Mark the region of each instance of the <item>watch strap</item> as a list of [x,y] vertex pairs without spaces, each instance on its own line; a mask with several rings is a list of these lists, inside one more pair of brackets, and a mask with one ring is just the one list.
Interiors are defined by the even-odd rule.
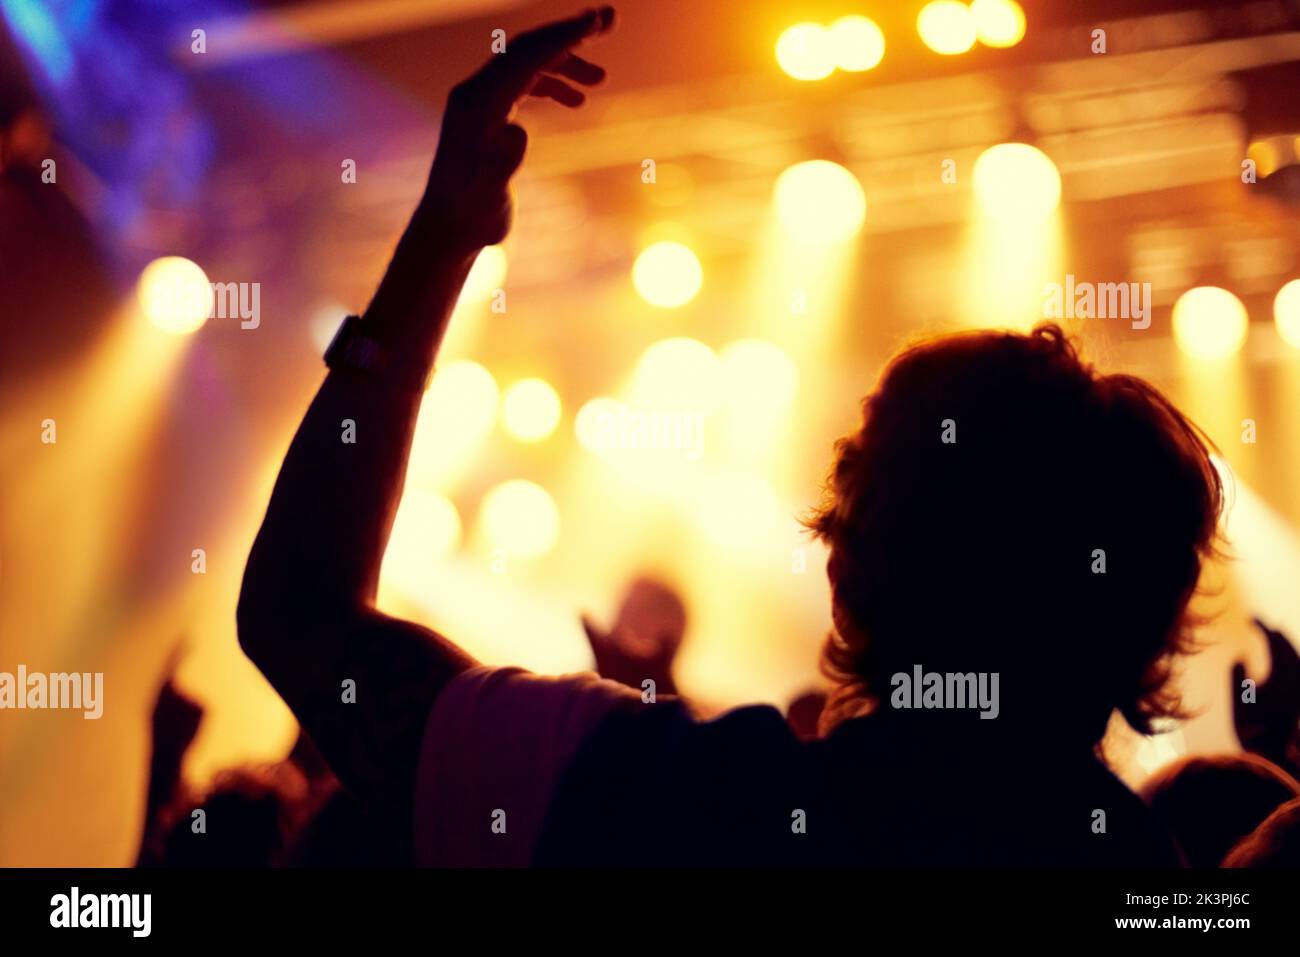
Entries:
[[331,369],[345,369],[361,372],[377,378],[387,379],[422,392],[427,386],[431,371],[423,365],[377,342],[365,333],[365,328],[359,316],[350,314],[344,320],[324,353],[325,365]]

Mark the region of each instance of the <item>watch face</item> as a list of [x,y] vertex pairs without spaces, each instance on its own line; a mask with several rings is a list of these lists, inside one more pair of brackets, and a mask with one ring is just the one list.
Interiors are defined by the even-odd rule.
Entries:
[[366,336],[361,328],[361,319],[356,316],[347,316],[324,353],[325,364],[330,368],[346,368],[400,381],[422,391],[426,388],[430,371],[422,363],[410,361]]
[[383,371],[387,366],[385,353],[378,345],[358,332],[351,335],[346,345],[348,355],[353,362],[365,369],[372,371]]
[[384,350],[361,332],[359,317],[349,315],[343,322],[326,352],[325,358],[328,365],[342,365],[360,370],[377,372],[382,371],[388,364]]

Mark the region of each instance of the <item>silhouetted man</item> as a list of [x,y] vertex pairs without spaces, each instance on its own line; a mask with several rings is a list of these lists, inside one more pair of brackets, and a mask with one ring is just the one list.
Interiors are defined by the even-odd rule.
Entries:
[[[364,317],[347,319],[326,356],[329,372],[292,443],[247,567],[238,615],[241,644],[288,702],[345,785],[363,802],[411,825],[416,860],[436,864],[1174,864],[1178,853],[1142,804],[1093,754],[1116,709],[1140,732],[1178,708],[1167,687],[1170,661],[1184,648],[1184,614],[1215,533],[1221,490],[1204,443],[1173,406],[1139,378],[1094,373],[1056,326],[1025,335],[979,332],[920,343],[895,357],[864,404],[862,428],[840,443],[824,506],[809,524],[829,546],[834,626],[823,662],[837,683],[822,719],[824,738],[800,742],[773,707],[743,708],[703,723],[672,699],[648,703],[633,689],[589,675],[552,678],[480,666],[447,637],[377,612],[373,601],[423,389],[464,278],[479,249],[506,236],[512,212],[508,181],[523,159],[527,137],[510,119],[519,100],[531,94],[575,108],[604,71],[571,51],[613,24],[607,7],[522,35],[451,93],[427,190]],[[343,420],[355,422],[356,445],[340,441]],[[348,679],[356,683],[356,704],[340,703]]]

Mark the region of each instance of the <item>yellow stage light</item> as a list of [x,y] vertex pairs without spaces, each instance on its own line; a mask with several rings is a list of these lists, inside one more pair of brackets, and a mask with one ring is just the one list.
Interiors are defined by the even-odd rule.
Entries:
[[176,334],[187,334],[195,331],[203,325],[212,310],[212,290],[207,276],[197,264],[183,257],[170,256],[156,259],[147,265],[141,273],[137,285],[137,295],[146,317],[153,325],[166,332]]
[[977,202],[994,219],[1027,222],[1043,220],[1055,210],[1059,203],[1061,192],[1060,175],[1051,159],[1035,147],[1022,143],[1001,143],[986,150],[977,158],[972,171],[973,186]]
[[777,61],[783,71],[793,78],[803,81],[813,81],[823,79],[834,71],[836,64],[835,48],[829,31],[819,24],[811,22],[801,22],[790,27],[782,33],[776,44],[775,51]]
[[410,461],[410,476],[418,483],[441,486],[459,476],[469,465],[479,446],[491,431],[496,418],[500,392],[491,373],[478,363],[468,360],[454,360],[439,367],[422,401]]
[[686,304],[698,294],[703,280],[703,271],[699,259],[690,248],[678,242],[662,241],[651,244],[641,252],[634,263],[632,277],[635,288],[645,301],[662,308],[674,308]]
[[976,38],[976,27],[975,20],[966,4],[952,0],[935,0],[922,8],[917,19],[917,28],[923,42],[932,50],[943,55],[954,55],[964,53],[974,45]]
[[722,380],[720,361],[711,348],[696,340],[683,337],[675,337],[659,341],[649,347],[638,361],[632,386],[634,405],[641,410],[664,411],[683,411],[707,414],[717,406],[720,397]]
[[559,512],[550,495],[540,486],[530,481],[517,479],[504,482],[491,489],[484,497],[480,511],[481,527],[489,546],[503,550],[508,556],[522,558],[536,558],[549,552],[557,543],[559,532]]
[[761,547],[774,529],[779,513],[779,503],[774,491],[766,481],[750,473],[717,474],[703,484],[694,498],[696,518],[705,535],[717,544],[739,549]]
[[574,423],[575,434],[581,446],[591,452],[598,452],[607,450],[611,447],[617,422],[625,407],[621,402],[606,396],[598,396],[583,404],[576,415]]
[[488,301],[498,289],[502,288],[507,274],[507,256],[502,246],[495,245],[483,248],[472,265],[461,292],[458,304],[471,305]]
[[847,169],[833,162],[822,160],[811,160],[788,167],[777,179],[774,191],[775,214],[783,227],[794,239],[811,244],[829,244],[849,239],[860,230],[865,218],[866,199],[860,183]]
[[1278,334],[1287,344],[1300,349],[1300,278],[1288,282],[1281,287],[1274,300],[1274,320]]
[[545,380],[530,377],[514,383],[505,393],[503,405],[503,416],[506,429],[511,435],[523,441],[532,442],[541,440],[551,434],[558,424],[561,414],[561,402],[557,393]]
[[467,430],[481,432],[489,429],[495,416],[498,397],[498,388],[492,375],[485,367],[471,360],[459,359],[440,365],[431,381],[425,401],[431,404],[437,414],[462,422]]
[[1256,174],[1258,178],[1268,177],[1280,167],[1280,151],[1275,143],[1267,139],[1251,142],[1247,149],[1247,158],[1253,161],[1256,165]]
[[850,15],[837,19],[829,28],[829,38],[835,64],[839,69],[850,72],[860,72],[870,70],[880,63],[885,53],[885,38],[880,28],[875,22],[864,16]]
[[728,402],[760,410],[779,410],[789,406],[795,395],[798,375],[795,363],[786,352],[774,344],[765,340],[751,338],[736,341],[723,348],[721,356]]
[[986,46],[1004,48],[1013,46],[1019,42],[1025,34],[1026,23],[1024,11],[1015,0],[974,0],[969,7],[974,23],[979,41]]
[[1217,287],[1203,286],[1189,289],[1180,296],[1173,307],[1172,319],[1175,342],[1184,353],[1197,359],[1214,360],[1228,357],[1239,351],[1244,343],[1248,332],[1248,317],[1244,304],[1231,292]]
[[308,331],[311,342],[318,353],[324,353],[336,334],[344,316],[350,311],[346,306],[327,299],[315,307],[308,322]]
[[751,338],[734,341],[721,351],[725,390],[723,411],[717,431],[725,457],[733,464],[743,463],[761,469],[781,443],[797,388],[798,372],[794,360],[780,347],[765,340]]
[[454,504],[442,494],[425,490],[413,490],[406,493],[401,500],[384,560],[386,567],[402,567],[416,577],[434,572],[436,563],[452,554],[460,543],[462,532],[460,516]]

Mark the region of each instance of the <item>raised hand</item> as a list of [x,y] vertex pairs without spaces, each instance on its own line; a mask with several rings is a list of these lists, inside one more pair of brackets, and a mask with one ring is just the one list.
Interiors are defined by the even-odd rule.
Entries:
[[1271,661],[1269,679],[1256,685],[1256,701],[1248,703],[1242,701],[1242,683],[1247,677],[1243,663],[1237,662],[1233,668],[1233,714],[1235,727],[1243,748],[1278,763],[1293,773],[1300,773],[1300,658],[1289,640],[1280,632],[1255,619],[1254,623],[1264,634],[1267,639]]
[[571,51],[583,41],[606,33],[614,23],[614,8],[605,6],[534,29],[508,41],[504,52],[495,54],[479,71],[452,89],[445,111],[440,140],[421,207],[471,249],[500,242],[510,229],[513,207],[508,183],[522,161],[527,143],[526,132],[511,120],[517,104],[528,95],[550,99],[572,109],[582,105],[586,95],[572,85],[592,86],[603,80],[606,71]]
[[606,632],[584,616],[581,620],[595,658],[596,670],[601,676],[641,690],[643,680],[654,680],[657,694],[677,694],[672,669],[686,631],[686,610],[679,595],[669,586],[650,578],[638,578],[629,584],[614,625]]
[[[515,106],[528,94],[578,107],[584,96],[569,83],[598,83],[604,71],[571,52],[582,41],[606,32],[613,23],[613,9],[605,7],[508,39],[506,49],[452,92],[444,117],[442,135],[422,201],[400,241],[379,288],[322,385],[293,438],[248,562],[237,611],[241,646],[282,695],[339,779],[353,794],[402,828],[412,820],[413,781],[426,717],[441,688],[477,662],[452,641],[417,624],[386,616],[375,607],[380,568],[401,494],[422,393],[410,385],[432,366],[470,267],[482,246],[501,241],[510,227],[509,179],[522,160],[527,138],[511,120]],[[367,689],[352,708],[337,708],[337,677],[345,674]],[[366,451],[360,456],[340,440],[340,422],[353,421]],[[406,370],[399,376],[390,374],[399,357]]]

